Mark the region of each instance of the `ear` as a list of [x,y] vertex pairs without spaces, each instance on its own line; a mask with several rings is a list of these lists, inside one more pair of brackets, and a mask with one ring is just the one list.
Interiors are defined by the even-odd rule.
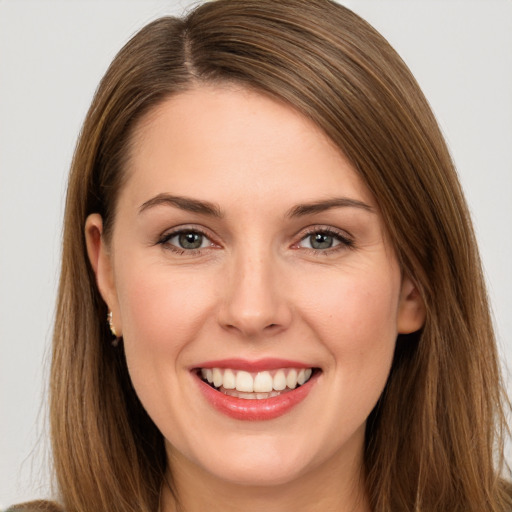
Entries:
[[86,220],[85,229],[85,234],[88,256],[95,275],[97,284],[99,291],[109,310],[112,311],[112,317],[113,323],[117,336],[122,336],[122,328],[114,276],[113,265],[111,253],[105,242],[103,235],[103,224],[102,217],[96,213],[88,216]]
[[402,282],[398,312],[397,323],[397,330],[399,334],[408,334],[419,330],[424,325],[426,314],[426,309],[422,298],[414,282],[408,276],[404,275]]

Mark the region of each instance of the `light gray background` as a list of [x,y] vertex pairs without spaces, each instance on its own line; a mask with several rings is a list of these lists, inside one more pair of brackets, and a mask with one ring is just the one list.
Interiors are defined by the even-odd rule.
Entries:
[[[49,495],[45,417],[46,380],[59,259],[61,223],[66,176],[79,129],[94,91],[109,62],[124,43],[137,29],[158,16],[181,12],[191,1],[123,0],[66,0],[58,1],[0,0],[0,420],[0,508],[14,502]],[[503,361],[512,360],[512,0],[354,0],[343,2],[367,19],[388,38],[411,68],[430,101],[444,131],[460,173],[475,222],[490,291]]]

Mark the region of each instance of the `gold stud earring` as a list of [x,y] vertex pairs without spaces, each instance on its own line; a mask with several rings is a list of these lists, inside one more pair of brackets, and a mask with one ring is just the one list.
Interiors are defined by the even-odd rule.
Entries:
[[113,323],[113,316],[112,311],[110,311],[107,316],[107,319],[110,330],[113,336],[117,338],[118,336]]

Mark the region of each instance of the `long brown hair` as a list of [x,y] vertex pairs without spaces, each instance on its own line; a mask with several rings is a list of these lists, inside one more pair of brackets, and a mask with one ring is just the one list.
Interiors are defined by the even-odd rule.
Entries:
[[421,332],[399,337],[391,373],[382,397],[367,422],[365,461],[367,491],[374,511],[485,511],[502,512],[512,507],[511,493],[502,479],[505,394],[500,380],[498,358],[478,253],[468,211],[448,150],[430,108],[408,68],[380,34],[352,12],[330,0],[219,0],[201,5],[184,18],[163,17],[142,29],[118,54],[102,80],[86,118],[72,164],[66,206],[61,279],[55,329],[51,384],[51,423],[55,469],[62,502],[69,512],[101,511],[118,512],[155,512],[166,466],[163,438],[138,401],[129,379],[122,347],[113,350],[106,320],[107,309],[97,289],[86,251],[84,231],[86,216],[96,211],[103,216],[107,239],[115,220],[116,198],[125,178],[123,172],[133,130],[142,116],[170,96],[200,83],[235,82],[286,102],[316,123],[352,162],[376,199],[403,271],[413,277],[424,300],[428,316]]

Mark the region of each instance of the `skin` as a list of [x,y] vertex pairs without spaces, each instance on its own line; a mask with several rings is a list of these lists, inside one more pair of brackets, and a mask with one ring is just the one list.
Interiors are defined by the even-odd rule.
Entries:
[[[362,453],[366,420],[381,394],[389,373],[397,334],[416,331],[424,322],[424,307],[411,279],[402,275],[374,199],[347,159],[315,125],[288,106],[249,90],[227,86],[200,86],[166,100],[140,122],[133,139],[126,183],[120,192],[111,244],[102,239],[102,218],[95,213],[87,219],[86,232],[89,255],[102,296],[113,313],[114,328],[123,336],[129,372],[139,397],[166,440],[170,471],[184,511],[369,511],[362,475]],[[299,361],[323,370],[306,399],[284,415],[269,421],[240,421],[216,411],[202,396],[190,369],[205,361],[236,357],[252,360],[273,357]],[[223,216],[187,211],[167,203],[140,207],[162,193],[213,203]],[[347,198],[359,204],[289,215],[297,205],[316,203],[335,198]],[[179,249],[179,237],[169,235],[178,229],[204,232],[201,250]],[[328,230],[335,232],[331,247],[314,245],[310,235]],[[163,511],[176,510],[171,494],[163,490]]]

